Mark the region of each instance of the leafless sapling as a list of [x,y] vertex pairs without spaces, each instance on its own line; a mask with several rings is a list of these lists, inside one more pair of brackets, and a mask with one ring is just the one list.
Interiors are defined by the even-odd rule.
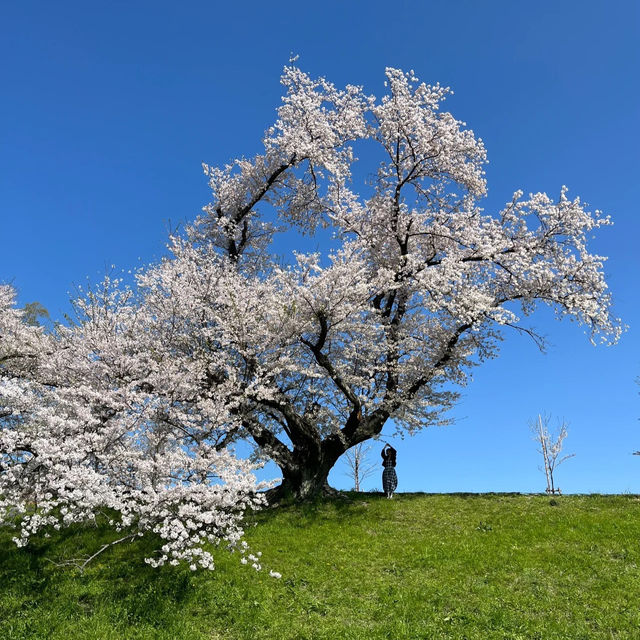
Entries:
[[367,460],[367,455],[371,448],[363,443],[359,443],[347,451],[345,455],[348,467],[347,475],[354,480],[354,490],[360,493],[363,481],[377,471],[377,465]]
[[548,427],[550,420],[549,416],[538,415],[535,421],[530,422],[530,427],[534,435],[534,439],[540,446],[539,452],[543,455],[544,468],[547,484],[546,492],[550,494],[561,494],[561,490],[555,486],[554,479],[554,471],[561,463],[570,458],[575,456],[575,454],[569,454],[560,458],[563,442],[567,435],[567,424],[563,421],[560,423],[556,433],[550,433]]

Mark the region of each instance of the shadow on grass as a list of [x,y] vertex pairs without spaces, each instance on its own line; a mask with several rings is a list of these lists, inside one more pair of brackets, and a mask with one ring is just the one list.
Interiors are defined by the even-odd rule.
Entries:
[[[86,527],[77,526],[51,533],[49,539],[37,535],[25,548],[16,548],[11,539],[15,533],[6,529],[0,529],[0,627],[3,621],[28,616],[30,611],[50,620],[41,624],[55,625],[53,618],[79,619],[98,614],[119,628],[141,623],[154,627],[165,626],[171,623],[175,608],[186,603],[194,592],[192,583],[196,576],[186,567],[167,566],[157,569],[145,564],[144,557],[150,556],[159,545],[158,540],[138,539],[109,548],[89,564],[84,571],[67,564],[71,559],[86,558],[104,545],[122,536],[107,527]],[[37,626],[38,620],[29,623]]]
[[[266,523],[277,514],[295,514],[297,521],[290,524],[301,528],[325,520],[336,521],[340,522],[362,512],[362,510],[372,504],[388,501],[383,492],[365,492],[345,491],[336,497],[320,497],[302,502],[286,502],[249,515],[248,522]],[[482,493],[465,492],[443,493],[408,492],[406,493],[396,493],[389,504],[400,503],[426,497],[439,498],[458,498],[466,500],[475,500],[498,497],[503,498],[518,498],[524,495],[518,492]]]

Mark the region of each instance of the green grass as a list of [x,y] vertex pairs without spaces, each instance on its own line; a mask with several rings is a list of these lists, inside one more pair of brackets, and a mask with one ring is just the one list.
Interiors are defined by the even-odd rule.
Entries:
[[[150,541],[115,547],[96,559],[84,574],[51,562],[92,552],[112,536],[107,530],[85,528],[39,540],[23,550],[13,547],[10,532],[0,531],[0,639],[26,638],[135,639],[303,639],[316,640],[398,638],[481,640],[640,639],[640,499],[636,496],[561,496],[554,507],[547,496],[491,494],[438,495],[400,494],[390,501],[373,494],[351,494],[352,501],[327,501],[312,505],[284,507],[254,515],[246,537],[252,547],[263,552],[264,571],[258,574],[238,562],[238,556],[219,552],[216,572],[192,572],[184,568],[153,569],[141,562]],[[283,574],[280,580],[269,577],[269,567]]]

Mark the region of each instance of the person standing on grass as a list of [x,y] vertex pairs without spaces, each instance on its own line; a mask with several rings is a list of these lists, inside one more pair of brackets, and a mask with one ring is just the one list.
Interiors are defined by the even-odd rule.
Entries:
[[381,455],[383,459],[382,464],[384,468],[382,476],[383,491],[388,499],[392,498],[398,482],[397,475],[395,470],[397,451],[387,443],[386,443],[382,450]]

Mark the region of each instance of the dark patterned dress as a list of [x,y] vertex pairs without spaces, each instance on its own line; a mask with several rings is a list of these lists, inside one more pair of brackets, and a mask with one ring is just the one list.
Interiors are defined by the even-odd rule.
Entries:
[[390,456],[384,458],[383,463],[384,468],[382,476],[383,491],[387,496],[395,492],[398,483],[397,476],[394,466],[393,461]]

